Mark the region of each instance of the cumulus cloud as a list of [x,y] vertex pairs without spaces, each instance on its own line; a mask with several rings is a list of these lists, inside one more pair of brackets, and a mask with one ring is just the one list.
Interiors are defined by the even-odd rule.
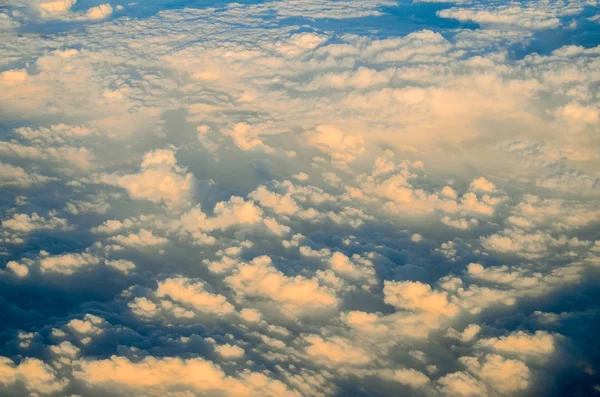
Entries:
[[178,166],[174,151],[167,149],[160,149],[146,153],[140,166],[140,172],[121,176],[113,175],[106,175],[102,177],[103,182],[122,187],[127,190],[128,194],[133,198],[146,200],[157,203],[164,202],[165,204],[174,206],[181,205],[191,198],[194,186],[194,176],[190,173],[186,173],[184,168]]
[[43,252],[39,261],[41,272],[54,272],[69,275],[82,268],[96,265],[100,263],[100,259],[92,254],[84,252],[85,253],[69,253],[58,255],[49,255]]
[[233,306],[227,302],[226,298],[221,295],[217,295],[206,291],[203,283],[183,278],[168,279],[159,283],[156,292],[157,297],[162,298],[167,297],[175,301],[192,307],[198,310],[216,314],[225,314],[233,312]]
[[488,349],[505,354],[515,356],[526,360],[530,358],[543,360],[547,358],[555,352],[557,348],[557,341],[553,335],[545,331],[537,331],[532,335],[522,331],[519,331],[502,337],[482,339],[477,342],[476,346],[484,349]]
[[109,391],[120,389],[135,393],[142,393],[148,395],[163,395],[171,390],[182,390],[192,393],[213,393],[225,395],[250,396],[257,393],[267,396],[295,396],[300,394],[291,392],[282,382],[271,379],[262,373],[254,372],[242,373],[240,378],[227,376],[219,366],[200,358],[184,359],[172,357],[159,358],[149,357],[136,363],[124,358],[114,356],[108,359],[83,361],[79,362],[79,369],[74,373],[75,377],[90,385]]
[[0,162],[0,186],[15,186],[26,187],[45,182],[51,179],[51,178],[34,173],[28,173],[23,168],[14,166]]
[[11,230],[17,233],[29,233],[38,230],[47,229],[52,230],[56,229],[60,230],[64,230],[69,228],[67,220],[63,218],[51,217],[48,219],[38,215],[37,213],[32,213],[31,215],[25,214],[15,214],[9,219],[4,220],[2,223],[3,227]]
[[54,369],[47,364],[40,360],[35,358],[27,358],[17,364],[7,357],[0,357],[0,380],[3,385],[10,385],[16,382],[22,382],[30,392],[47,394],[59,392],[65,388],[69,382],[65,379],[59,377]]
[[254,258],[250,263],[240,264],[232,275],[228,276],[225,281],[235,292],[238,300],[256,298],[274,303],[273,309],[277,309],[289,316],[309,316],[324,311],[335,310],[338,303],[335,293],[328,288],[319,284],[318,278],[307,278],[300,276],[290,277],[285,275],[273,265],[271,258],[264,256]]

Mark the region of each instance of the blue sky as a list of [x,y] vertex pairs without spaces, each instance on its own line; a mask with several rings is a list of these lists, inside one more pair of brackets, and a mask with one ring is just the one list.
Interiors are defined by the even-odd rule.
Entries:
[[598,90],[600,78],[600,17],[596,0],[502,2],[475,0],[437,2],[377,0],[235,2],[167,1],[7,0],[0,8],[0,393],[4,396],[440,396],[592,396],[600,393],[600,356],[594,336],[599,323],[600,225],[600,151]]

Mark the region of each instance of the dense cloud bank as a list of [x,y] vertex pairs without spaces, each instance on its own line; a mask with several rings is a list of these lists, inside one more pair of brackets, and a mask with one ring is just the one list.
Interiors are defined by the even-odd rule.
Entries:
[[600,20],[596,0],[403,2],[373,0],[230,2],[175,1],[9,0],[0,10],[0,208],[0,395],[5,396],[506,396],[590,396],[600,393],[600,351],[594,336],[600,324],[600,109],[598,99],[600,76]]

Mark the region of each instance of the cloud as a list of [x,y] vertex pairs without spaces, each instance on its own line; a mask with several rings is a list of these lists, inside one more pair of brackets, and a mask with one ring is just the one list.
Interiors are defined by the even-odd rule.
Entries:
[[246,123],[241,122],[235,125],[232,130],[228,131],[229,130],[224,131],[223,134],[231,137],[236,145],[243,151],[260,150],[269,153],[273,151],[273,149],[267,145],[264,144],[262,140],[255,136],[256,133],[253,134],[250,126]]
[[321,312],[330,312],[336,309],[338,300],[334,292],[325,287],[320,285],[319,281],[315,278],[308,279],[300,276],[288,277],[274,267],[271,258],[264,256],[254,258],[250,263],[240,264],[232,275],[228,276],[224,281],[235,291],[237,300],[250,299],[254,298],[274,303],[273,309],[279,309],[283,314],[291,317],[317,315]]
[[501,394],[505,394],[526,389],[528,387],[531,374],[527,366],[522,362],[517,360],[505,359],[501,356],[497,355],[486,355],[483,360],[472,357],[464,357],[460,359],[466,367],[468,371],[475,375],[488,385],[489,388]]
[[384,290],[385,302],[399,309],[420,312],[424,312],[431,313],[436,315],[453,316],[458,312],[458,308],[454,304],[450,303],[446,292],[433,291],[430,286],[419,282],[394,282],[386,281],[384,284]]
[[312,335],[306,337],[306,341],[310,344],[306,347],[306,353],[318,362],[331,363],[336,366],[341,366],[345,365],[354,366],[359,366],[369,363],[372,359],[371,355],[366,351],[351,344],[351,342],[338,337],[330,338],[326,340],[318,336]]
[[19,277],[24,277],[28,275],[29,273],[29,269],[26,265],[13,261],[9,261],[7,264],[7,268]]
[[21,361],[18,365],[10,359],[6,357],[0,357],[0,381],[5,385],[10,385],[16,382],[22,382],[29,391],[47,394],[52,393],[59,392],[65,388],[69,382],[65,379],[60,378],[57,374],[55,370],[45,363],[38,359],[34,358],[28,358]]
[[545,360],[555,352],[557,348],[557,341],[553,335],[544,331],[537,331],[532,335],[522,331],[519,331],[503,337],[482,339],[477,342],[476,347],[484,349],[489,349],[507,355],[515,356],[525,360],[531,358],[541,360]]
[[47,253],[43,253],[39,261],[40,265],[40,269],[43,273],[50,272],[61,273],[59,274],[69,275],[82,268],[94,266],[100,263],[100,259],[92,254],[84,252],[85,253],[69,253],[58,255],[48,255]]
[[108,4],[102,4],[98,6],[94,7],[91,8],[86,11],[86,17],[89,19],[94,20],[98,20],[103,19],[108,17],[112,14],[113,10],[111,6],[107,3]]
[[80,361],[78,370],[73,375],[90,386],[108,390],[119,389],[135,393],[142,393],[146,395],[176,395],[174,390],[181,390],[193,393],[239,396],[249,396],[258,392],[266,396],[294,396],[298,394],[292,392],[281,382],[270,379],[261,373],[251,372],[240,374],[240,378],[227,376],[221,368],[210,362],[199,358],[183,359],[171,357],[160,358],[148,357],[136,363],[124,358],[114,356],[108,359],[100,360]]
[[220,355],[227,359],[235,360],[239,359],[243,357],[245,353],[243,349],[237,346],[233,345],[226,344],[224,345],[216,346],[215,349]]
[[125,245],[129,246],[144,247],[154,247],[158,245],[163,245],[169,240],[163,237],[153,235],[152,231],[151,231],[142,228],[138,234],[133,233],[128,235],[118,235],[111,238],[112,241]]
[[33,173],[28,173],[22,168],[13,166],[9,164],[0,163],[0,186],[13,186],[26,187],[46,182],[52,178]]
[[68,14],[71,8],[76,2],[78,0],[52,0],[50,1],[45,1],[41,2],[36,6],[38,6],[42,16],[46,18],[59,17],[62,15]]
[[15,214],[9,219],[2,221],[2,225],[6,228],[18,233],[30,233],[37,230],[49,229],[50,230],[68,230],[69,226],[67,220],[63,218],[53,217],[47,219],[38,215],[37,213],[32,213],[31,215],[25,214]]
[[3,227],[0,235],[1,332],[4,339],[0,380],[5,394],[93,396],[290,395],[395,395],[486,396],[590,394],[598,382],[592,338],[600,262],[597,87],[599,49],[592,39],[591,3],[460,1],[438,7],[419,2],[279,0],[254,4],[153,1],[125,4],[90,1],[9,0],[1,14],[0,108],[4,119],[0,141],[0,178]]
[[139,173],[120,176],[114,175],[104,175],[101,180],[105,183],[122,187],[127,190],[128,194],[133,198],[146,200],[157,203],[162,202],[170,206],[177,206],[182,205],[191,198],[194,187],[194,176],[190,173],[186,173],[184,168],[177,165],[174,151],[167,149],[159,149],[145,154],[141,164]]
[[201,312],[206,312],[219,315],[231,313],[234,309],[232,305],[228,302],[224,296],[210,293],[205,290],[205,286],[202,282],[198,282],[185,278],[172,278],[159,282],[156,292],[157,297],[162,298],[168,297],[174,301],[193,308]]
[[66,325],[67,327],[75,332],[80,335],[97,335],[103,333],[103,328],[106,324],[105,320],[98,316],[88,313],[83,316],[83,319],[73,319],[69,321]]
[[55,354],[59,356],[65,356],[73,358],[79,355],[80,349],[75,346],[71,343],[67,341],[63,341],[58,345],[54,346],[50,346],[50,351]]
[[333,126],[324,125],[316,126],[316,130],[305,134],[307,142],[312,145],[318,148],[323,152],[329,155],[335,168],[344,169],[348,167],[348,163],[353,161],[365,151],[363,138],[359,136],[348,135],[339,129]]
[[127,274],[134,269],[135,269],[135,264],[131,261],[123,259],[119,259],[115,260],[110,260],[105,262],[106,265],[112,267],[125,274]]

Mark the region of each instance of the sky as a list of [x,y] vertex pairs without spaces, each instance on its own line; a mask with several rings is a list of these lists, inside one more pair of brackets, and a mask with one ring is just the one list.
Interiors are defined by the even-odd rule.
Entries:
[[233,2],[222,0],[2,0],[0,10],[0,397],[209,397],[398,396],[449,397],[600,396],[600,164],[600,10],[597,0],[439,0],[285,0]]

